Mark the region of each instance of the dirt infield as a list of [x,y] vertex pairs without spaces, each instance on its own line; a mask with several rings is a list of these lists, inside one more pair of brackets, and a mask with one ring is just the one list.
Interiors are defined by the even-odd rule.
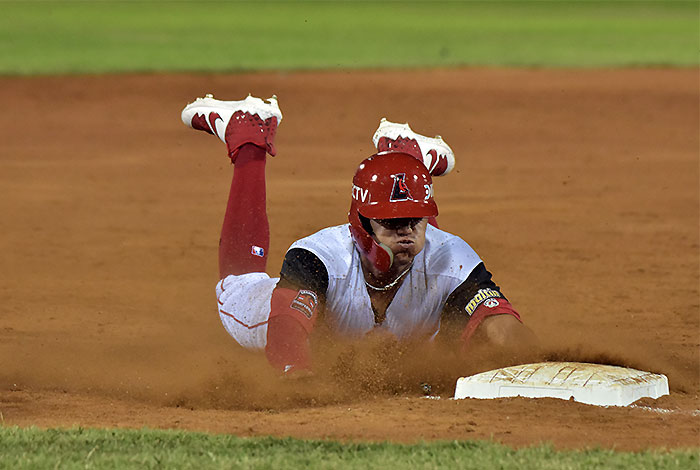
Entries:
[[[0,298],[0,416],[5,425],[185,428],[227,433],[359,440],[490,439],[518,446],[548,441],[559,447],[665,448],[700,446],[699,103],[698,70],[559,71],[468,69],[445,71],[288,73],[235,75],[163,75],[0,79],[0,142],[0,213],[3,217]],[[277,137],[278,156],[268,162],[268,206],[272,236],[269,273],[274,275],[290,242],[325,226],[344,223],[350,200],[350,179],[357,163],[372,152],[371,136],[381,117],[408,122],[419,132],[442,135],[457,153],[457,170],[434,183],[441,227],[466,239],[479,254],[529,326],[538,334],[551,358],[614,363],[668,374],[672,395],[631,408],[607,409],[556,400],[447,401],[454,378],[439,375],[440,361],[379,343],[355,345],[353,351],[328,354],[316,381],[284,384],[270,374],[262,358],[240,350],[222,329],[215,309],[218,234],[232,170],[219,140],[183,127],[178,114],[187,101],[208,91],[224,99],[277,93],[285,117]],[[420,398],[419,382],[435,379],[443,400]],[[484,362],[465,365],[465,371],[486,368]]]

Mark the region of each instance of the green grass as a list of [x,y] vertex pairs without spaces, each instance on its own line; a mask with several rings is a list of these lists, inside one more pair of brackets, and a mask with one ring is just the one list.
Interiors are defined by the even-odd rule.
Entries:
[[280,69],[357,68],[479,65],[494,66],[559,66],[592,67],[654,65],[690,66],[699,64],[698,1],[551,1],[429,2],[293,2],[124,2],[0,2],[0,74],[94,73],[136,71],[235,71]]
[[0,427],[0,468],[259,468],[291,469],[298,468],[316,468],[369,469],[373,468],[548,469],[630,468],[639,469],[681,469],[698,468],[700,457],[697,451],[677,450],[666,452],[625,453],[598,449],[581,451],[555,451],[548,445],[515,450],[492,442],[439,442],[405,445],[382,443],[346,443],[268,438],[252,439],[223,435],[153,430],[95,430],[89,429],[55,430],[24,429],[15,427]]

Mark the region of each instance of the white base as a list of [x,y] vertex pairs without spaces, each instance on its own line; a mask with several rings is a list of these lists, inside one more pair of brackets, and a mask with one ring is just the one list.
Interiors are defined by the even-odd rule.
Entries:
[[656,398],[669,394],[668,380],[666,376],[622,367],[594,364],[570,362],[546,362],[508,367],[458,379],[454,399],[471,398],[488,399],[520,396],[534,398],[556,398],[601,406],[626,406],[642,398]]

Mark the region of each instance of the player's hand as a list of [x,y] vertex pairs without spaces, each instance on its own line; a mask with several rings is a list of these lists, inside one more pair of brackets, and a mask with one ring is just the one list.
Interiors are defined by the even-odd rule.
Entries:
[[282,379],[292,381],[296,381],[301,380],[308,379],[314,376],[313,372],[308,368],[300,367],[290,364],[285,366],[282,375]]

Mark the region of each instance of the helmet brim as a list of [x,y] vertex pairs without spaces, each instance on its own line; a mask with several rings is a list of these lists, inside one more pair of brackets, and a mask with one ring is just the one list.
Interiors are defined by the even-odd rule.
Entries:
[[402,201],[387,205],[374,204],[370,203],[357,209],[362,216],[371,219],[413,218],[434,217],[438,215],[438,211],[436,203],[432,200],[428,201],[418,201],[411,200],[407,201]]

